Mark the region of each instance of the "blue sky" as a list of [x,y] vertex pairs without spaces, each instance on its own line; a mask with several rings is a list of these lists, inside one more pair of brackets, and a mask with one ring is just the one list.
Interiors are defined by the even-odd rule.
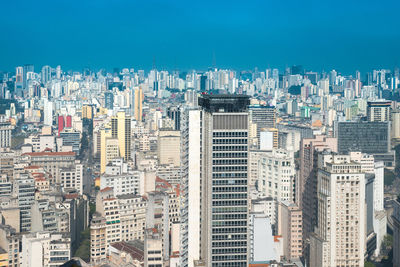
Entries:
[[400,1],[391,0],[363,1],[344,0],[330,1],[297,0],[199,1],[177,1],[81,0],[19,0],[2,0],[0,22],[0,70],[12,70],[19,65],[32,62],[37,69],[46,64],[53,66],[60,64],[65,69],[80,70],[85,67],[97,68],[130,67],[151,69],[154,57],[157,68],[186,70],[191,69],[205,69],[212,65],[214,54],[217,67],[224,68],[247,69],[273,67],[283,68],[297,64],[316,71],[335,69],[342,73],[353,74],[355,70],[368,71],[374,68],[400,66]]

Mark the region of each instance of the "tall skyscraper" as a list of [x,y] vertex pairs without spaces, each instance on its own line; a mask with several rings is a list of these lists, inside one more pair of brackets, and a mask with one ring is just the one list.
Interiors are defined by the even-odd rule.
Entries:
[[43,66],[41,72],[41,82],[42,84],[46,84],[47,82],[51,80],[51,67],[47,65],[45,66]]
[[241,95],[204,95],[198,99],[201,110],[188,110],[183,121],[183,161],[184,165],[183,182],[183,191],[184,196],[182,212],[181,266],[194,266],[194,260],[204,260],[208,266],[248,266],[248,246],[248,142],[249,120],[248,106],[249,97]]
[[318,167],[317,162],[317,153],[325,149],[329,149],[335,153],[337,150],[337,139],[320,135],[313,138],[306,138],[302,139],[300,147],[300,167],[298,183],[296,185],[296,201],[303,211],[303,221],[304,253],[306,258],[308,257],[307,240],[309,238],[309,234],[312,233],[317,222],[317,205],[318,207],[317,198],[317,171]]
[[20,66],[21,67],[16,67],[16,74],[15,89],[14,91],[15,95],[20,96],[22,96],[23,88],[24,70],[24,68]]
[[337,155],[330,153],[319,153],[318,158],[318,221],[315,233],[310,236],[310,266],[330,267],[333,266],[364,266],[365,238],[365,224],[366,220],[365,207],[365,174],[361,169],[361,164],[351,161],[349,155]]
[[126,160],[126,161],[131,158],[131,117],[124,112],[119,112],[118,111],[117,116],[112,117],[111,122],[112,129],[111,130],[112,134],[112,138],[118,138],[120,156]]
[[137,89],[132,89],[132,104],[131,108],[133,112],[132,113],[136,121],[142,121],[143,113],[143,103],[144,97],[142,88],[135,88]]

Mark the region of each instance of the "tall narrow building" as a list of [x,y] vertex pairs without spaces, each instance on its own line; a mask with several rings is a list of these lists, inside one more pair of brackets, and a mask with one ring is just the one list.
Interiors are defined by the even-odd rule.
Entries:
[[116,138],[118,139],[120,156],[126,160],[126,161],[131,158],[131,117],[124,112],[117,112],[117,116],[112,117],[111,122],[111,128],[112,138]]
[[183,192],[181,242],[181,266],[194,266],[194,262],[200,260],[206,262],[208,266],[248,266],[248,165],[249,97],[241,95],[204,95],[198,99],[201,110],[190,110],[186,112],[182,122],[183,172]]
[[336,155],[332,153],[323,152],[318,155],[318,215],[317,226],[314,233],[310,237],[310,266],[330,267],[333,266],[364,266],[366,213],[365,212],[365,173],[362,172],[361,164],[351,161],[350,155]]
[[137,89],[132,89],[132,98],[131,107],[132,113],[131,113],[134,117],[136,121],[142,121],[143,114],[143,102],[144,98],[143,91],[141,88],[135,88]]

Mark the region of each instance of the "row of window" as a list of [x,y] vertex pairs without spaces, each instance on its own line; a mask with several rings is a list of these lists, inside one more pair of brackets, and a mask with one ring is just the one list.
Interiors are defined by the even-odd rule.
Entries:
[[248,135],[248,133],[246,132],[213,132],[213,137],[247,137]]

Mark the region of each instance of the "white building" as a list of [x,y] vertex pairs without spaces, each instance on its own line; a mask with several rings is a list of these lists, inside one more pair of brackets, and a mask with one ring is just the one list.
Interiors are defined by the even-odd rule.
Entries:
[[266,152],[260,156],[259,166],[258,189],[261,195],[265,197],[271,197],[279,201],[294,201],[294,191],[295,173],[296,175],[293,152],[278,149],[270,152]]
[[71,259],[70,250],[70,238],[63,234],[59,233],[42,232],[38,232],[34,234],[27,234],[22,236],[22,246],[21,267],[41,266],[46,267],[54,267],[59,266]]

